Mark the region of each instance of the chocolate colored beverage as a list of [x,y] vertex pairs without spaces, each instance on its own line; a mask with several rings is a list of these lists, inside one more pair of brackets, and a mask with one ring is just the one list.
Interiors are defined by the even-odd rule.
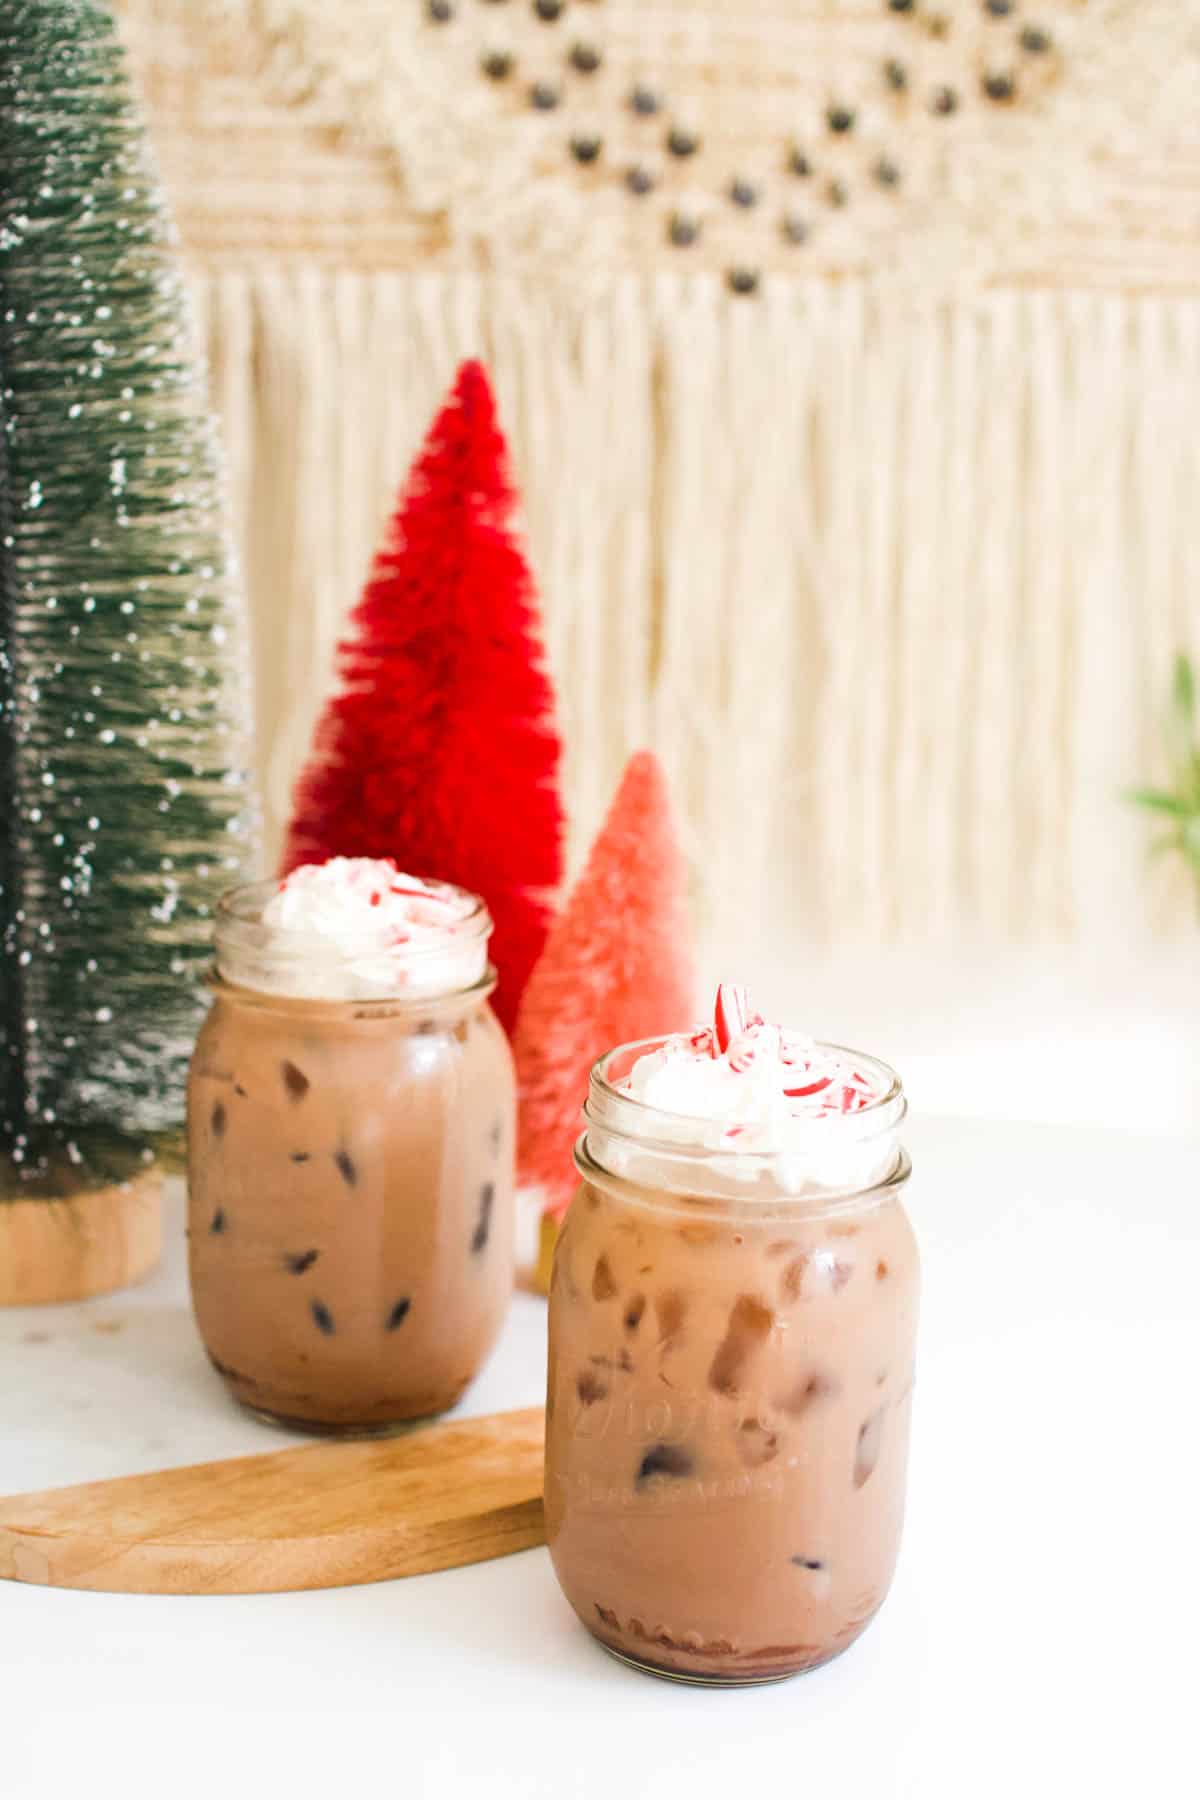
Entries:
[[189,1259],[194,1313],[211,1361],[238,1402],[277,1421],[328,1432],[369,1431],[443,1411],[455,1403],[495,1343],[513,1284],[514,1077],[507,1041],[487,1001],[495,982],[485,957],[490,921],[481,901],[461,890],[402,876],[389,862],[337,859],[227,896],[218,919],[213,1005],[195,1046],[188,1091]]
[[721,1686],[774,1679],[820,1664],[850,1645],[880,1606],[892,1579],[902,1523],[918,1289],[918,1250],[900,1198],[910,1167],[896,1137],[905,1106],[896,1076],[875,1059],[795,1037],[747,1015],[741,990],[720,990],[716,1031],[623,1047],[601,1061],[592,1076],[577,1160],[582,1179],[558,1241],[551,1294],[545,1505],[548,1540],[560,1584],[585,1626],[612,1652],[652,1672]]

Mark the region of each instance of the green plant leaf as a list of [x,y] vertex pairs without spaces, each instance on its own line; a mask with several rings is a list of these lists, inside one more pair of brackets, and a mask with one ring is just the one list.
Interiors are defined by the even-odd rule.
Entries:
[[1131,803],[1144,809],[1168,814],[1182,819],[1188,816],[1190,809],[1186,801],[1178,796],[1162,790],[1148,789],[1136,789],[1129,793],[1128,798]]
[[1171,700],[1166,723],[1166,739],[1168,752],[1177,784],[1181,790],[1193,795],[1197,794],[1196,698],[1195,679],[1190,659],[1184,652],[1178,652],[1174,660],[1171,691]]
[[1168,852],[1180,852],[1183,848],[1182,839],[1179,833],[1170,833],[1157,839],[1151,844],[1147,853],[1150,859],[1154,859]]
[[1173,702],[1177,717],[1182,725],[1190,730],[1195,722],[1195,681],[1189,657],[1180,651],[1175,657],[1172,688]]

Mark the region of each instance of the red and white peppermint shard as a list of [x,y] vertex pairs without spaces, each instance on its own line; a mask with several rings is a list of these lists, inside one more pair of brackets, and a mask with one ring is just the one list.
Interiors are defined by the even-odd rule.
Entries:
[[747,990],[742,984],[721,983],[717,990],[714,1021],[716,1042],[719,1052],[723,1054],[728,1051],[731,1042],[747,1029],[749,1010]]
[[785,1087],[783,1091],[786,1097],[807,1097],[815,1094],[829,1087],[832,1083],[832,1076],[825,1076],[806,1085],[794,1087]]

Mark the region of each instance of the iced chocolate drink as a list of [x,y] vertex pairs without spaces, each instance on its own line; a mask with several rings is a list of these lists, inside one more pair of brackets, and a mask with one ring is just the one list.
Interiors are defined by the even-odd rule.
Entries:
[[917,1248],[900,1199],[910,1168],[896,1138],[905,1103],[893,1072],[873,1059],[781,1031],[748,1014],[740,990],[721,990],[715,1030],[617,1049],[594,1069],[577,1156],[582,1179],[558,1242],[551,1295],[545,1503],[548,1540],[561,1587],[585,1625],[609,1650],[649,1671],[701,1683],[736,1684],[773,1679],[821,1664],[853,1642],[882,1603],[893,1573],[902,1521],[918,1289]]
[[415,880],[374,859],[337,859],[227,896],[219,915],[212,1006],[193,1055],[188,1094],[190,1276],[195,1317],[211,1360],[236,1399],[256,1412],[289,1424],[332,1432],[375,1430],[452,1407],[479,1368],[501,1328],[513,1282],[514,1079],[507,1041],[487,1001],[495,980],[485,958],[490,921],[481,901],[459,889]]

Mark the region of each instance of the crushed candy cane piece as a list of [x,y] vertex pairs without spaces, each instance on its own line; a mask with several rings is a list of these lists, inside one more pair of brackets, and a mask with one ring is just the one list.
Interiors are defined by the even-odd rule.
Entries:
[[821,1091],[832,1085],[833,1077],[828,1075],[819,1078],[815,1081],[798,1087],[786,1087],[782,1090],[786,1096],[792,1098],[799,1098],[808,1097]]
[[750,1006],[745,987],[727,982],[717,989],[713,1023],[666,1039],[635,1062],[623,1086],[651,1104],[682,1114],[726,1120],[726,1140],[769,1120],[820,1119],[858,1112],[884,1096],[879,1083],[849,1062],[848,1054],[819,1044],[797,1032],[769,1024]]
[[723,983],[718,986],[714,1011],[714,1023],[716,1042],[722,1055],[728,1051],[731,1043],[747,1029],[748,1000],[746,987],[738,984]]

